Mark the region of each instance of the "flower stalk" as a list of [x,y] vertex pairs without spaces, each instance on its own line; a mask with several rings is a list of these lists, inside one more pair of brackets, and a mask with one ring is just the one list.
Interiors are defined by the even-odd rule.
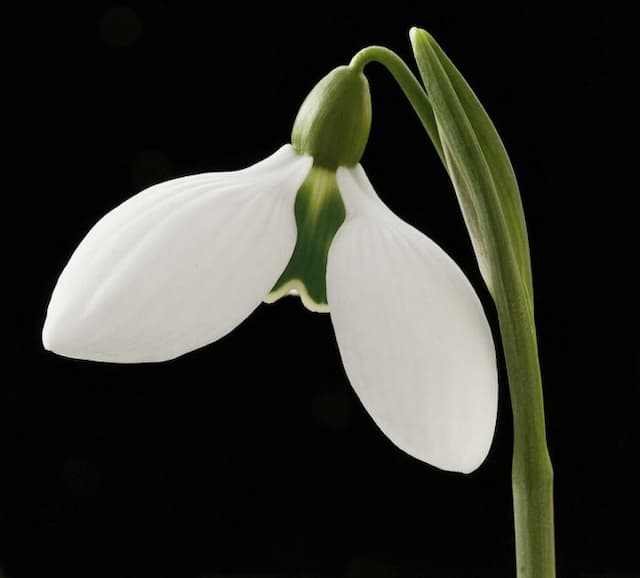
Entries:
[[553,473],[546,440],[542,387],[535,326],[531,269],[527,233],[518,185],[507,153],[488,115],[462,76],[430,35],[423,30],[413,29],[411,35],[414,53],[426,91],[400,57],[386,48],[374,46],[363,49],[354,56],[350,65],[360,72],[369,62],[378,62],[387,68],[407,97],[424,126],[454,185],[482,275],[496,305],[509,382],[514,428],[514,444],[512,475],[517,572],[518,578],[553,578],[555,574],[553,503]]
[[423,125],[443,163],[444,158],[436,121],[429,99],[421,85],[404,61],[394,52],[383,46],[370,46],[359,51],[352,59],[349,66],[356,71],[361,73],[369,62],[376,62],[383,65],[390,73],[406,96]]

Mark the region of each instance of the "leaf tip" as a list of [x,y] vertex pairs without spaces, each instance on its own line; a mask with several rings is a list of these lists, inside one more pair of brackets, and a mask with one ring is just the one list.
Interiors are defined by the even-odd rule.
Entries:
[[416,27],[412,27],[409,32],[410,41],[414,47],[419,40],[429,42],[434,42],[433,38],[426,30]]

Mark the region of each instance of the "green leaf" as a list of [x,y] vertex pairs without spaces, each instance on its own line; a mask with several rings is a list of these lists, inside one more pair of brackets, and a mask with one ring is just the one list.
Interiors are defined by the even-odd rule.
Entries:
[[456,191],[485,282],[494,296],[497,287],[502,285],[503,266],[516,266],[529,304],[532,308],[532,283],[528,239],[518,184],[506,150],[489,116],[461,74],[431,36],[426,31],[413,28],[411,32],[411,39],[416,60],[433,109],[445,158],[445,162]]
[[553,503],[553,472],[547,449],[542,390],[533,307],[532,279],[526,226],[517,182],[506,151],[491,120],[466,81],[430,35],[423,30],[412,29],[411,38],[415,57],[432,107],[444,161],[456,191],[482,274],[496,304],[509,381],[514,424],[514,446],[512,478],[518,578],[553,578],[555,574]]

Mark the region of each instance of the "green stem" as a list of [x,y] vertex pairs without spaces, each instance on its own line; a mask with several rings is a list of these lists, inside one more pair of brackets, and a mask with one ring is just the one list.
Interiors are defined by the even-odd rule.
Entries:
[[370,46],[359,51],[352,59],[349,66],[358,72],[362,72],[365,66],[372,61],[383,65],[391,74],[402,90],[420,119],[440,158],[446,166],[434,114],[428,97],[422,86],[403,60],[394,52],[384,47],[378,46]]
[[[512,248],[513,242],[500,202],[490,195],[480,196],[472,202],[485,227],[492,232],[489,253],[497,258],[492,269],[496,273],[492,279],[490,290],[496,305],[509,381],[514,427],[514,448],[512,470],[512,479],[517,568],[518,578],[553,578],[555,574],[553,503],[553,474],[546,441],[542,390],[530,280],[520,269]],[[366,64],[374,61],[384,65],[393,76],[409,100],[426,130],[452,180],[456,184],[481,183],[484,191],[495,190],[495,183],[485,155],[493,154],[491,150],[480,150],[482,162],[457,164],[441,137],[431,100],[409,68],[395,53],[383,47],[373,46],[359,51],[352,60],[350,66],[361,72]],[[467,127],[454,128],[462,135]],[[461,146],[470,146],[461,136]],[[462,187],[470,190],[474,187]]]
[[496,299],[496,303],[509,381],[514,428],[514,447],[512,467],[512,482],[516,546],[517,578],[554,578],[555,571],[553,501],[553,472],[546,441],[542,388],[532,304],[525,299],[509,299],[508,295],[518,295],[517,285],[521,283],[518,270],[506,271],[502,280],[503,288],[494,293],[503,296]]

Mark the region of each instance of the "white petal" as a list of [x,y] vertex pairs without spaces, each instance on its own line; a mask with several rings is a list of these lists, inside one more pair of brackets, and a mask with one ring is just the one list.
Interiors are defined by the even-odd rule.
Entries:
[[495,351],[490,329],[477,296],[461,270],[434,242],[393,214],[376,195],[359,164],[353,169],[338,168],[337,181],[348,215],[330,247],[327,271],[327,289],[329,308],[345,370],[359,398],[378,426],[398,447],[415,457],[443,469],[468,473],[477,468],[487,455],[495,427],[497,407],[497,376]]
[[269,158],[243,171],[204,174],[176,179],[150,187],[117,207],[97,223],[77,248],[60,277],[52,295],[43,332],[43,342],[46,348],[65,356],[101,361],[138,362],[167,360],[208,344],[232,330],[256,308],[272,288],[288,262],[296,242],[294,207],[296,193],[310,170],[312,158],[297,155],[290,145],[286,145]]

